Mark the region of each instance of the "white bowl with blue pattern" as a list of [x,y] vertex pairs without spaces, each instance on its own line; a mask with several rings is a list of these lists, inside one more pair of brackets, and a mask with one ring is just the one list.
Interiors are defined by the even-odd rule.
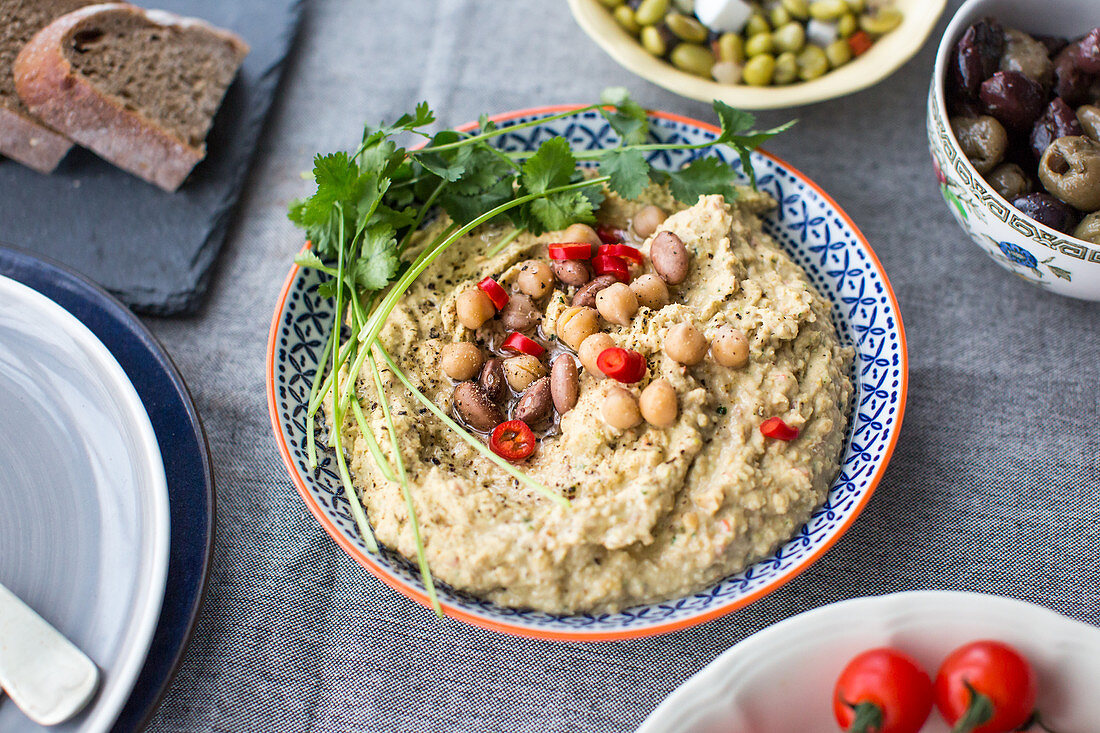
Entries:
[[[778,588],[814,562],[843,534],[866,504],[885,469],[898,436],[904,411],[908,373],[905,337],[897,302],[884,270],[862,234],[831,198],[801,173],[768,153],[756,152],[752,158],[760,188],[774,196],[781,205],[765,217],[765,228],[808,273],[815,286],[834,303],[833,312],[841,341],[857,350],[852,373],[855,390],[842,466],[824,503],[799,532],[769,557],[691,596],[629,608],[612,614],[566,616],[505,608],[440,585],[440,598],[445,614],[485,628],[532,638],[592,641],[638,637],[679,630],[734,611]],[[305,418],[309,389],[332,322],[332,302],[315,294],[322,277],[317,271],[292,268],[272,320],[266,375],[270,412],[276,438],[292,479],[312,513],[345,551],[386,584],[427,606],[427,597],[416,566],[384,547],[378,555],[369,553],[355,528],[331,452],[319,441],[320,465],[315,473],[307,468]],[[499,143],[505,150],[532,150],[551,135],[565,136],[576,149],[593,149],[616,144],[615,134],[601,115],[588,111],[500,136]],[[711,125],[665,113],[651,113],[651,132],[661,142],[692,144],[715,139],[719,130]],[[723,145],[698,151],[659,151],[650,158],[655,168],[678,168],[699,155],[715,155],[736,165],[737,155]],[[494,118],[503,128],[569,110],[560,106],[510,113]]]

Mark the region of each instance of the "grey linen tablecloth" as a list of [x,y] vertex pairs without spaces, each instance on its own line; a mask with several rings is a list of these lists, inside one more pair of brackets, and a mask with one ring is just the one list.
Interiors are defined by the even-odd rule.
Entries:
[[1097,440],[1100,307],[1045,294],[1005,273],[964,236],[940,198],[925,142],[924,111],[935,41],[891,79],[861,94],[808,108],[762,115],[767,124],[797,115],[801,124],[769,146],[828,190],[864,230],[893,281],[907,329],[911,363],[908,413],[891,466],[859,521],[816,565],[770,596],[739,612],[688,631],[646,640],[590,645],[526,641],[440,619],[384,586],[344,555],[307,512],[287,477],[271,436],[264,395],[264,350],[269,318],[300,236],[285,218],[286,204],[310,188],[299,176],[316,152],[353,147],[366,120],[391,119],[427,98],[448,125],[475,119],[479,114],[554,103],[591,102],[608,85],[628,85],[644,105],[711,120],[710,109],[650,86],[622,70],[579,31],[562,0],[456,0],[387,2],[313,0],[209,300],[197,319],[152,321],[191,386],[208,430],[218,482],[218,537],[206,606],[177,677],[150,729],[154,731],[413,731],[632,731],[666,694],[732,644],[792,614],[851,597],[926,588],[974,590],[1018,597],[1100,624],[1100,461]]

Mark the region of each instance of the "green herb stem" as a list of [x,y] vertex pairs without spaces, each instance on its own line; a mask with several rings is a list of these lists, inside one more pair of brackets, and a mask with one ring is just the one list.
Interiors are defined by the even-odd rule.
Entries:
[[525,485],[562,507],[571,508],[569,500],[526,475],[489,449],[484,443],[473,436],[445,413],[430,399],[414,386],[381,344],[374,344],[380,354],[394,374],[413,395],[419,401],[430,411],[477,451]]
[[348,500],[352,515],[369,552],[378,554],[378,545],[351,479],[346,463],[340,437],[340,423],[336,423],[331,428],[334,438],[334,451],[336,455],[341,481]]
[[368,448],[383,476],[389,481],[397,481],[397,478],[390,465],[382,453],[379,445],[366,421],[358,399],[352,399],[351,404],[359,430],[368,443]]
[[438,616],[443,615],[427,560],[424,546],[420,532],[416,511],[403,461],[401,448],[385,394],[380,371],[372,354],[369,358],[369,365],[371,369],[391,441],[391,445],[400,480],[401,489],[405,500],[416,547],[419,569],[432,607]]
[[414,155],[418,154],[444,151],[485,140],[522,129],[544,124],[548,122],[576,115],[603,106],[596,104],[569,110],[551,116],[543,117],[523,123],[508,126],[470,137],[451,143],[427,147],[412,151]]
[[487,257],[494,257],[502,251],[522,233],[524,229],[516,227],[503,237],[488,250]]

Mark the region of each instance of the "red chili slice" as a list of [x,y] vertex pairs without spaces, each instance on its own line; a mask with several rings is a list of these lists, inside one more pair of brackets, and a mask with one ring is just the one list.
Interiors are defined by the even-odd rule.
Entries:
[[501,346],[502,350],[508,350],[539,357],[545,352],[545,348],[533,340],[518,332],[513,331],[504,341]]
[[511,420],[499,424],[492,431],[489,442],[490,449],[495,453],[510,461],[518,461],[527,458],[534,452],[536,445],[535,437],[530,427],[524,422],[520,420]]
[[623,257],[631,260],[638,264],[644,264],[645,258],[642,252],[636,248],[632,246],[624,244],[612,244],[608,245],[601,245],[599,248],[599,255],[614,256]]
[[607,376],[624,383],[634,383],[640,381],[646,373],[647,364],[644,356],[638,352],[617,347],[612,347],[602,350],[597,358],[597,368]]
[[592,263],[594,271],[598,275],[610,274],[623,283],[629,282],[629,269],[625,260],[621,257],[613,255],[600,254],[593,258]]
[[772,417],[763,421],[760,426],[761,433],[766,437],[773,438],[785,441],[790,441],[796,439],[799,434],[799,430],[786,424],[780,417]]
[[624,230],[608,226],[597,226],[596,232],[601,241],[606,244],[615,244],[623,241],[625,235]]
[[847,40],[848,44],[853,55],[857,57],[869,50],[873,44],[872,38],[864,31],[860,30],[852,35]]
[[550,244],[548,248],[548,253],[550,258],[556,260],[567,260],[582,259],[586,260],[592,258],[592,245],[585,242],[568,242],[566,243],[560,243]]
[[491,301],[498,311],[504,308],[510,298],[507,293],[500,284],[495,281],[492,277],[486,277],[478,283],[478,287],[489,296]]

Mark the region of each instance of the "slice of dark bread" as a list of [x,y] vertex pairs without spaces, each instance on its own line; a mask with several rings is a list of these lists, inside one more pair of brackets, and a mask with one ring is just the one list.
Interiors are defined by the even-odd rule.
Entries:
[[97,3],[102,0],[0,0],[0,153],[42,172],[51,172],[72,146],[72,142],[62,135],[49,129],[34,117],[17,96],[13,73],[13,65],[17,55],[31,38],[40,30],[58,17],[81,7]]
[[203,22],[160,11],[147,11],[122,3],[106,3],[84,7],[60,17],[38,32],[19,54],[13,67],[17,93],[26,106],[47,124],[116,165],[164,189],[175,191],[206,152],[204,141],[218,107],[248,51],[248,45],[236,35]]

